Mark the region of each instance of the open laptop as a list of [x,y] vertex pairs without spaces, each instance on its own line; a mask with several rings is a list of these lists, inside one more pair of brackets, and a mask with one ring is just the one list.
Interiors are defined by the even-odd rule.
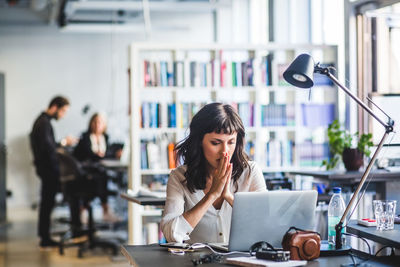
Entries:
[[129,144],[124,144],[126,145],[120,144],[116,144],[118,145],[110,146],[110,150],[111,150],[110,154],[115,154],[116,150],[118,149],[122,149],[122,151],[120,159],[102,159],[100,162],[102,165],[108,168],[124,168],[128,167],[129,161],[129,152],[130,154],[129,148]]
[[275,247],[280,248],[282,239],[287,230],[292,226],[307,230],[313,230],[316,204],[317,200],[317,191],[268,191],[266,192],[239,192],[235,194],[234,203],[232,213],[229,243],[228,246],[221,244],[211,243],[210,245],[216,248],[227,251],[248,251],[252,244],[261,241],[266,241]]

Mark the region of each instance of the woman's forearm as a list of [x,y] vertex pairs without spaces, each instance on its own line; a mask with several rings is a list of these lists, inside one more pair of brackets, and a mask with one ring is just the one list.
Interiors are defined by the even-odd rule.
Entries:
[[217,198],[215,195],[211,194],[206,194],[193,208],[183,213],[183,216],[190,225],[194,228],[199,222],[204,215]]

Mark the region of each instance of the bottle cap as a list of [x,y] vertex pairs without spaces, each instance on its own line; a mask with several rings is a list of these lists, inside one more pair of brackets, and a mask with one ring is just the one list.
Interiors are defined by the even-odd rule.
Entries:
[[333,189],[333,193],[341,193],[341,188],[339,187],[334,187]]

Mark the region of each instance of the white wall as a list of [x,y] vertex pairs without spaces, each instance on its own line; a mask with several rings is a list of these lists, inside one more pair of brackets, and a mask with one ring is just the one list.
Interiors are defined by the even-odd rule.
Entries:
[[[5,73],[6,81],[6,143],[8,148],[7,163],[7,188],[11,190],[13,194],[12,198],[8,199],[8,212],[12,212],[13,207],[28,206],[39,199],[39,180],[36,176],[34,171],[28,137],[34,120],[47,106],[52,97],[58,94],[66,95],[72,103],[70,111],[63,120],[53,123],[57,139],[69,134],[78,135],[87,128],[88,120],[93,111],[103,111],[107,113],[109,118],[109,133],[114,140],[122,140],[127,136],[128,124],[127,116],[128,96],[128,82],[127,78],[128,56],[128,45],[134,41],[145,41],[144,33],[118,34],[105,33],[101,34],[67,33],[60,33],[56,27],[24,25],[26,26],[0,26],[0,72]],[[179,17],[180,22],[184,21],[185,29],[172,31],[152,32],[151,41],[213,42],[212,14],[203,14],[190,14]],[[80,113],[84,104],[90,104],[92,108],[90,113],[84,116]],[[170,21],[179,20],[175,17],[165,18]]]

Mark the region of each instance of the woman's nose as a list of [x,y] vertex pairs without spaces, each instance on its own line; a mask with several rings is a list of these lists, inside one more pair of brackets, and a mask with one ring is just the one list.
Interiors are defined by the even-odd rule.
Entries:
[[228,144],[223,144],[222,148],[222,152],[224,153],[227,153],[229,150]]

